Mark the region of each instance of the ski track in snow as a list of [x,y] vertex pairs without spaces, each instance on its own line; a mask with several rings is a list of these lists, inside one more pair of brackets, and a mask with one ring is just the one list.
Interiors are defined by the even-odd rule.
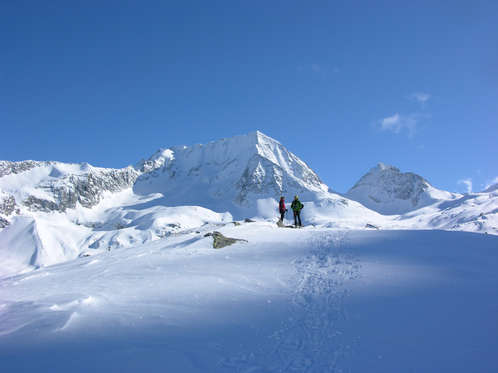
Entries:
[[347,318],[347,313],[342,303],[348,292],[344,286],[345,282],[359,277],[360,263],[349,253],[345,252],[344,248],[347,237],[347,232],[337,232],[319,236],[312,241],[313,250],[305,257],[297,258],[293,261],[296,277],[289,285],[293,292],[291,296],[292,301],[288,314],[289,318],[283,322],[275,332],[262,338],[264,341],[256,352],[248,354],[244,353],[221,360],[220,367],[226,371],[241,373],[286,372],[314,373],[343,372],[340,366],[351,355],[353,348],[350,343],[343,340],[339,322]]

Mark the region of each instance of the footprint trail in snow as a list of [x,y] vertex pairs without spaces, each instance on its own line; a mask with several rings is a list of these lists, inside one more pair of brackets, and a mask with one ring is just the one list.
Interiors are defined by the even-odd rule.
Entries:
[[339,322],[347,318],[343,300],[348,291],[343,285],[348,281],[359,277],[359,262],[350,254],[345,252],[344,248],[347,238],[346,232],[335,232],[315,239],[313,243],[314,249],[305,257],[294,259],[296,277],[289,286],[293,291],[287,320],[283,321],[276,331],[264,338],[261,346],[255,353],[242,353],[236,356],[222,360],[220,364],[226,371],[245,373],[284,372],[317,373],[332,372],[342,372],[343,363],[352,352],[351,343],[343,340]]

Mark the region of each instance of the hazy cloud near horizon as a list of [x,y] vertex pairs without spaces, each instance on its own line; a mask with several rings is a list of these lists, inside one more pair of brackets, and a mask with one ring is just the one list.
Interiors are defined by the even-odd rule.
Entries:
[[458,181],[458,184],[462,184],[466,186],[467,192],[467,193],[471,193],[472,191],[473,186],[472,179],[470,178],[465,178],[467,179],[462,179]]

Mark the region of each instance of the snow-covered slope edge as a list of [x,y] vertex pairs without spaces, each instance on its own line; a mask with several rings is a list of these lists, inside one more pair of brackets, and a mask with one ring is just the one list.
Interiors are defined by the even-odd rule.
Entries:
[[400,216],[395,218],[395,222],[393,228],[402,228],[411,229],[415,228],[430,229],[438,229],[484,233],[498,235],[498,189],[490,192],[473,193],[467,194],[457,199],[444,201],[440,201],[434,204]]

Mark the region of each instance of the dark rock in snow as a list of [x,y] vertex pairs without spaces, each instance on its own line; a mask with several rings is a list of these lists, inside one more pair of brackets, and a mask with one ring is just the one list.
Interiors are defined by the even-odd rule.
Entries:
[[218,248],[222,248],[233,244],[239,241],[242,242],[249,242],[246,240],[227,237],[217,231],[213,231],[215,232],[205,234],[204,237],[207,237],[212,236],[213,238],[213,248],[218,249]]
[[17,208],[16,202],[14,196],[10,195],[5,196],[7,197],[1,198],[0,199],[0,213],[4,214],[8,216],[15,212],[16,212]]
[[4,228],[10,224],[9,221],[8,221],[5,219],[1,217],[0,218],[0,228]]
[[277,226],[281,228],[296,228],[296,226],[290,225],[286,225],[280,220],[277,221]]
[[379,230],[380,229],[379,227],[369,223],[368,222],[365,226],[365,228],[375,229]]

